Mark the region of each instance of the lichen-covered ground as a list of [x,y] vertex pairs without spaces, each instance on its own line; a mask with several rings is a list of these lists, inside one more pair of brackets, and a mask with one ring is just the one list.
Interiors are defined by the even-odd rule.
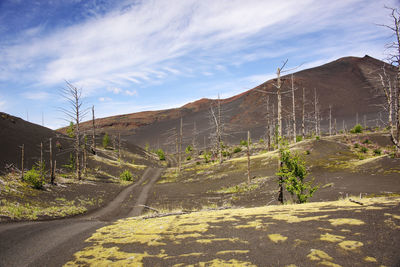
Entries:
[[183,266],[191,265],[198,266],[398,266],[400,260],[400,198],[366,198],[359,200],[363,205],[346,200],[327,202],[318,202],[299,205],[269,206],[250,208],[203,211],[186,214],[153,218],[137,217],[120,220],[111,225],[99,229],[86,241],[87,247],[76,253],[66,266]]

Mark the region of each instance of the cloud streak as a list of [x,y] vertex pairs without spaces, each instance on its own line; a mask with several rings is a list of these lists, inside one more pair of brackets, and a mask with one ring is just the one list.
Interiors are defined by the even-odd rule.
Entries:
[[[172,75],[180,75],[183,71],[180,66],[185,65],[194,65],[200,59],[204,59],[203,64],[212,66],[220,61],[221,65],[228,64],[225,59],[219,59],[229,53],[238,64],[264,57],[275,57],[283,51],[287,53],[290,39],[309,33],[321,32],[321,42],[329,47],[329,38],[323,37],[324,31],[337,31],[342,33],[340,40],[351,36],[363,41],[381,35],[379,30],[372,27],[371,23],[380,19],[378,12],[371,12],[377,7],[374,1],[337,1],[333,2],[308,0],[304,1],[178,1],[170,1],[144,1],[129,8],[119,9],[78,24],[52,31],[40,38],[33,37],[21,42],[1,48],[0,60],[8,65],[5,71],[11,79],[20,72],[40,85],[54,85],[65,79],[90,87],[97,88],[113,85],[139,84],[157,80],[162,80]],[[33,28],[26,31],[31,34],[23,36],[35,36],[41,29]],[[251,46],[259,49],[258,53],[241,51]],[[187,59],[193,56],[192,52],[196,54],[197,59]],[[355,12],[350,16],[342,16],[350,12]]]

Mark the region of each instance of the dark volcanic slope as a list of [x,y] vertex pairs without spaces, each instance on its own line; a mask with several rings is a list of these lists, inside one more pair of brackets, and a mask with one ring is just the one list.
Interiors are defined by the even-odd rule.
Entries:
[[[337,128],[341,129],[344,121],[348,129],[355,124],[357,112],[359,116],[359,121],[363,122],[365,115],[369,126],[375,126],[377,117],[382,108],[377,106],[383,102],[382,96],[377,95],[380,91],[373,79],[385,63],[368,56],[362,58],[354,57],[346,57],[318,67],[294,73],[294,83],[297,88],[295,95],[298,101],[297,106],[298,119],[300,120],[302,88],[306,88],[306,96],[307,100],[306,113],[311,117],[313,110],[314,88],[318,95],[322,119],[322,129],[326,128],[328,123],[329,105],[332,105],[332,113],[338,124]],[[207,142],[210,131],[210,118],[209,111],[210,105],[215,104],[216,100],[202,99],[177,109],[143,112],[105,118],[96,120],[97,127],[103,132],[115,133],[119,132],[132,142],[143,146],[148,142],[152,148],[159,146],[165,149],[173,150],[175,146],[175,139],[171,135],[171,129],[179,126],[180,117],[183,116],[184,126],[184,140],[186,144],[192,141],[193,128],[195,122],[198,131],[197,142],[201,147]],[[265,130],[265,98],[267,94],[259,91],[275,92],[274,80],[270,80],[246,92],[228,99],[222,100],[222,112],[226,135],[225,140],[237,142],[239,138],[243,138],[249,129],[255,139],[262,136]],[[291,98],[289,93],[283,99],[284,118],[289,116]],[[283,76],[283,91],[287,91],[290,86],[290,75]],[[277,107],[275,94],[270,94],[270,110]],[[393,69],[387,65],[387,70],[390,74],[394,74]],[[87,128],[91,123],[85,123]],[[309,122],[308,127],[313,127]]]
[[25,153],[25,168],[30,168],[34,163],[40,159],[40,143],[43,142],[44,150],[44,160],[48,159],[49,142],[49,138],[53,138],[53,145],[55,148],[55,142],[58,140],[67,147],[67,142],[61,138],[62,135],[48,128],[28,122],[22,119],[0,112],[0,145],[1,149],[0,158],[0,171],[3,171],[6,164],[14,163],[20,170],[21,164],[21,147],[24,143]]

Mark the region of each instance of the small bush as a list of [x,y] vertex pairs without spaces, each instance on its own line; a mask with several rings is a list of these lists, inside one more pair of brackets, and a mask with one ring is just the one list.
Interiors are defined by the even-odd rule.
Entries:
[[297,137],[296,135],[296,142],[299,142],[303,140],[302,136],[298,135]]
[[211,158],[211,153],[209,152],[205,152],[203,156],[204,158],[205,163],[209,163]]
[[165,160],[166,158],[165,159],[165,154],[163,150],[162,149],[158,149],[156,152],[157,156],[158,154],[159,160]]
[[247,146],[247,141],[245,140],[241,140],[240,143],[241,146]]
[[354,146],[354,148],[359,148],[359,144],[357,143],[355,143]]
[[186,155],[187,154],[189,154],[193,151],[193,147],[190,145],[188,145],[185,150]]
[[315,136],[316,140],[320,140],[320,136],[316,136],[316,138]]
[[310,150],[306,150],[304,153],[306,154],[304,155],[310,155]]
[[107,148],[109,146],[110,142],[110,138],[108,134],[106,133],[103,137],[102,144],[104,148]]
[[235,147],[233,151],[233,153],[237,153],[242,151],[243,150],[239,147]]
[[378,155],[376,156],[381,155],[382,151],[381,149],[377,148],[376,147],[373,151],[375,156],[376,155]]
[[126,181],[132,181],[133,177],[132,173],[128,170],[126,170],[120,174],[120,179]]
[[225,157],[229,157],[230,155],[229,151],[222,151],[222,156]]
[[36,189],[42,189],[44,184],[45,184],[44,177],[44,172],[42,172],[41,174],[40,167],[33,166],[31,170],[27,171],[24,175],[24,180],[29,183]]
[[363,129],[363,127],[359,124],[355,125],[350,131],[350,133],[362,133]]
[[259,143],[260,144],[264,144],[264,139],[260,138]]
[[188,156],[187,156],[186,160],[189,161],[192,159],[190,155]]
[[368,149],[369,148],[363,146],[360,148],[360,152],[365,153],[367,153]]
[[361,143],[366,144],[371,144],[372,142],[367,138]]

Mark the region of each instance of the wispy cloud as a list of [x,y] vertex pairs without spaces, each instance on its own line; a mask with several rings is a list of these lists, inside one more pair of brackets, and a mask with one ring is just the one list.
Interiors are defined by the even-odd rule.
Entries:
[[22,93],[22,96],[27,99],[34,100],[44,100],[50,97],[50,94],[42,91],[43,92],[28,92]]
[[[86,86],[98,88],[109,86],[113,84],[122,85],[164,79],[171,75],[179,75],[183,72],[179,66],[198,63],[198,59],[204,58],[203,64],[208,64],[218,70],[225,70],[227,62],[223,55],[231,54],[234,62],[250,61],[264,57],[274,57],[282,51],[289,52],[291,39],[297,36],[319,32],[322,45],[329,45],[324,34],[336,30],[342,34],[340,38],[355,37],[362,42],[381,34],[373,27],[372,22],[381,20],[382,15],[375,1],[346,0],[330,2],[310,0],[304,1],[230,1],[172,1],[144,1],[131,6],[124,5],[124,10],[118,9],[108,13],[101,13],[79,24],[55,30],[38,39],[34,37],[36,32],[44,30],[36,28],[28,29],[24,39],[16,43],[2,47],[0,59],[6,66],[6,73],[17,75],[21,73],[40,84],[45,85],[59,84],[65,78]],[[340,50],[342,45],[334,42],[330,46]],[[186,60],[195,55],[196,59],[191,63]],[[280,43],[279,49],[271,49]],[[249,52],[242,50],[252,48]]]

